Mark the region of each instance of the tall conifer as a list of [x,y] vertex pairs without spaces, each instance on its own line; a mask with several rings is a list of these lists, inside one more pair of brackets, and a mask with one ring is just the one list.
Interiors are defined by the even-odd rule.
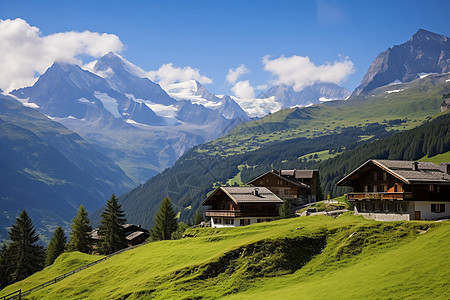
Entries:
[[45,265],[48,266],[52,264],[58,256],[64,252],[65,245],[66,241],[66,237],[64,232],[61,226],[59,226],[55,231],[50,241],[49,245],[47,249]]
[[118,199],[114,193],[107,202],[107,204],[101,215],[102,218],[98,233],[101,240],[99,247],[99,252],[103,254],[109,254],[117,251],[127,247],[127,242],[125,238],[123,226],[126,222],[125,214],[118,203]]
[[153,240],[170,240],[172,234],[177,228],[177,224],[176,215],[174,211],[172,206],[171,201],[167,196],[163,200],[158,212],[155,217],[155,224],[151,231],[151,236]]
[[92,249],[92,241],[89,233],[93,230],[89,224],[90,222],[88,218],[88,212],[84,209],[83,205],[81,205],[75,218],[73,219],[71,235],[70,236],[69,247],[68,247],[70,251],[79,251],[85,253],[90,253]]
[[35,230],[31,219],[24,209],[16,220],[16,224],[13,225],[9,234],[11,242],[8,248],[8,255],[12,262],[12,272],[11,276],[13,282],[22,280],[43,268],[44,262],[44,252],[42,247],[36,244],[39,238],[39,237]]

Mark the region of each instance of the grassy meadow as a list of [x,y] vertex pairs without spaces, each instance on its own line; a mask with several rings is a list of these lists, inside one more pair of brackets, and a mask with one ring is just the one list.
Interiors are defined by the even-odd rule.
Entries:
[[[283,299],[358,299],[377,298],[386,299],[423,298],[448,299],[450,295],[448,287],[450,275],[448,259],[450,255],[450,222],[378,222],[347,214],[335,219],[324,216],[303,217],[253,225],[245,227],[223,229],[201,228],[188,229],[185,239],[179,240],[154,242],[120,254],[30,295],[29,299],[207,299],[221,298],[242,299],[250,298]],[[69,253],[58,259],[55,264],[32,276],[1,291],[0,295],[6,294],[19,288],[28,289],[68,271],[66,267],[69,260],[80,260],[80,253]],[[91,256],[96,260],[99,256]]]

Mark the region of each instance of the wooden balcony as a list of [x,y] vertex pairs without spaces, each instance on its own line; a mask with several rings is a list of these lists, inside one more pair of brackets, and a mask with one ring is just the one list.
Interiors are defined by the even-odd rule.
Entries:
[[349,193],[348,196],[348,200],[351,201],[376,200],[384,201],[397,200],[411,200],[413,197],[412,193],[408,192],[369,192],[365,193]]
[[231,210],[209,210],[205,211],[205,216],[208,217],[225,217],[229,218],[244,217],[275,217],[279,215],[278,211],[251,211]]

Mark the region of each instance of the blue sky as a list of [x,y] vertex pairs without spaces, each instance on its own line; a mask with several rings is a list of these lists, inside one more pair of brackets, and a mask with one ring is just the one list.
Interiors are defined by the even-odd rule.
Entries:
[[[190,67],[213,82],[205,85],[211,92],[231,94],[233,86],[238,81],[247,81],[259,93],[257,86],[269,86],[278,78],[277,74],[264,68],[263,56],[273,61],[281,57],[309,57],[310,62],[316,66],[346,62],[352,62],[352,70],[347,70],[348,74],[337,80],[351,91],[358,85],[362,77],[377,54],[396,44],[405,43],[420,27],[450,37],[450,28],[448,14],[450,10],[450,1],[334,1],[328,0],[306,1],[109,1],[0,1],[0,20],[20,18],[30,25],[39,28],[41,37],[67,31],[87,31],[117,35],[122,44],[121,55],[146,71],[157,70],[164,64],[172,63],[175,68]],[[226,76],[230,69],[235,69],[243,64],[246,71],[233,82],[227,81]],[[78,54],[86,64],[88,56]]]

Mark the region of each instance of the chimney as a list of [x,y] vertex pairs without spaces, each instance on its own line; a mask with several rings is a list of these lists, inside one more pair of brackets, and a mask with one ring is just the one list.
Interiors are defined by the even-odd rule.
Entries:
[[416,162],[413,162],[412,165],[412,170],[414,171],[418,171],[419,170],[418,165],[420,163]]
[[252,195],[257,196],[259,196],[259,190],[260,189],[256,188],[252,191]]
[[443,172],[449,175],[450,175],[450,163],[442,163],[439,165],[439,169]]

